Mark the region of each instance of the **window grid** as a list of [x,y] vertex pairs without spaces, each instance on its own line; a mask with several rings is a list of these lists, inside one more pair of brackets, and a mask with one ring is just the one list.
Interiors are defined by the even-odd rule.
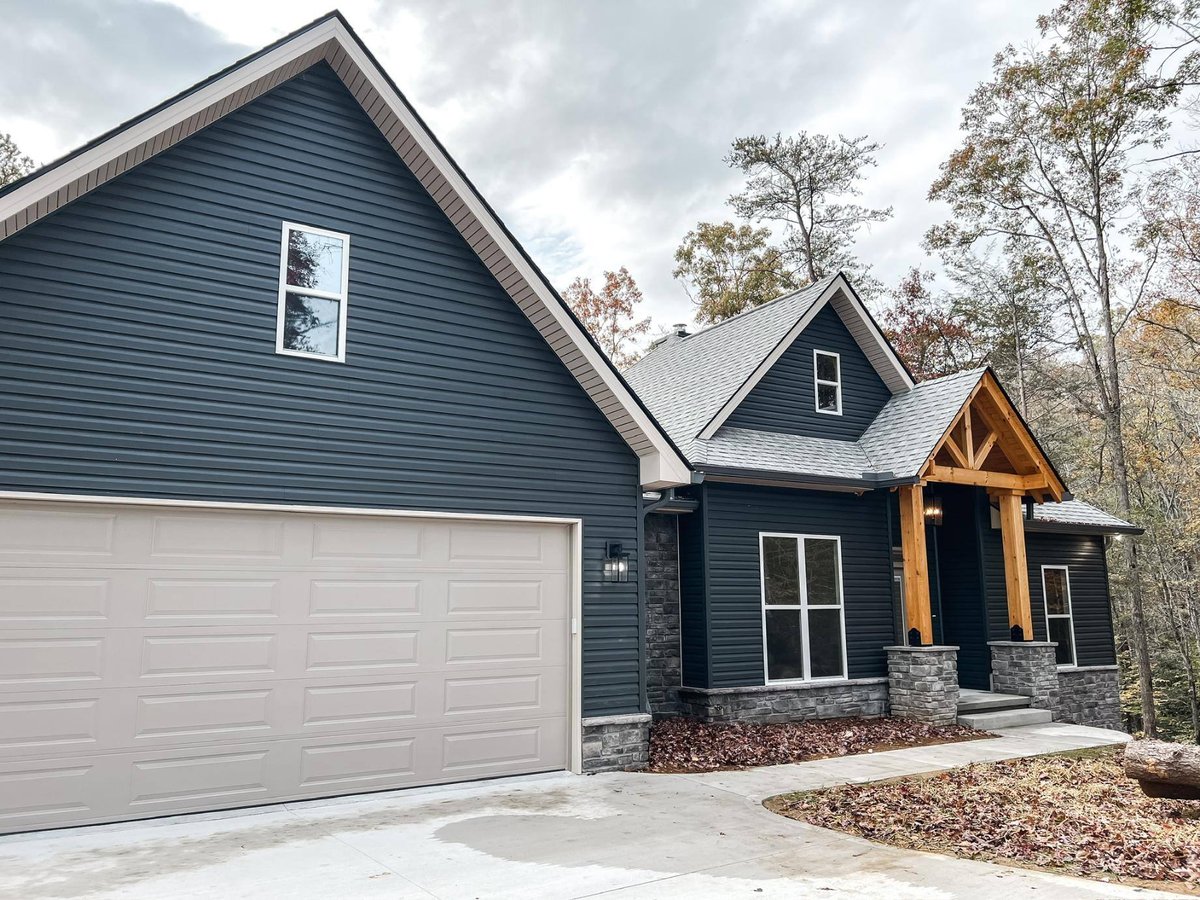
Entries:
[[[276,354],[334,362],[345,362],[348,301],[348,277],[350,250],[350,238],[348,234],[296,223],[284,221],[282,227],[279,285],[277,307]],[[287,318],[287,299],[289,294],[298,297],[307,297],[336,302],[338,306],[337,319],[337,345],[335,355],[308,350],[285,347],[285,326]],[[288,284],[289,252],[292,232],[300,232],[339,241],[341,245],[341,265],[339,290],[335,291],[314,287]]]
[[[833,352],[818,350],[814,349],[814,400],[815,408],[818,413],[830,415],[842,415],[842,390],[840,364],[840,354]],[[821,401],[821,387],[830,387],[834,389],[835,404],[834,408],[823,408]],[[833,361],[836,374],[836,379],[821,378],[821,358],[829,359]]]
[[[841,545],[839,536],[832,535],[761,532],[760,537],[760,579],[763,640],[763,662],[764,684],[781,684],[807,682],[815,683],[846,680],[848,672]],[[790,610],[799,611],[802,653],[803,675],[802,679],[770,679],[769,669],[767,625],[767,610]],[[793,540],[795,544],[799,583],[800,604],[767,604],[767,589],[765,541],[769,538],[783,538]],[[841,650],[841,674],[815,677],[811,675],[811,648],[809,640],[809,610],[839,610],[839,619]],[[835,556],[838,604],[808,604],[807,565],[804,543],[808,540],[820,540],[833,541],[836,547]]]
[[[1077,666],[1077,651],[1073,621],[1073,608],[1070,583],[1069,566],[1065,565],[1045,565],[1041,566],[1044,610],[1047,626],[1047,640],[1053,640],[1050,630],[1050,620],[1066,620],[1070,637],[1071,658],[1069,662],[1059,662],[1058,667],[1063,668],[1069,668]],[[1067,612],[1051,614],[1049,610],[1049,595],[1046,576],[1048,571],[1061,571],[1063,575],[1063,585]]]

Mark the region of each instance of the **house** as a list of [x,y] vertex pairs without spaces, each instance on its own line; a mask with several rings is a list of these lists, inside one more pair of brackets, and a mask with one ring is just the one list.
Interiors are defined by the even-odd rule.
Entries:
[[907,715],[938,723],[990,723],[1058,720],[1120,728],[1116,659],[1104,541],[1141,530],[1070,496],[1060,476],[990,370],[980,368],[917,384],[845,278],[840,274],[689,336],[682,328],[660,340],[625,376],[694,468],[692,487],[667,491],[647,521],[649,706],[657,715],[686,713],[709,721],[780,721],[803,716]]
[[895,712],[939,720],[957,713],[958,685],[1016,691],[1065,719],[1112,722],[1115,674],[1102,537],[1132,527],[1074,501],[987,371],[916,386],[841,277],[694,335],[670,337],[625,377],[617,372],[340,15],[327,15],[0,192],[0,760],[0,832],[47,828],[561,769],[589,771],[644,765],[651,714],[692,713],[709,719]]

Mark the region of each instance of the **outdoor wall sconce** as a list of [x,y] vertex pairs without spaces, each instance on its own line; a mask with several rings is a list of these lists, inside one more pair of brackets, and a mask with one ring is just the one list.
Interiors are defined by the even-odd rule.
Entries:
[[925,502],[924,515],[926,523],[936,526],[940,526],[943,522],[943,507],[940,498],[933,496],[929,496]]
[[606,543],[606,557],[604,561],[604,581],[609,582],[627,582],[629,578],[629,554],[625,552],[621,543],[611,541]]

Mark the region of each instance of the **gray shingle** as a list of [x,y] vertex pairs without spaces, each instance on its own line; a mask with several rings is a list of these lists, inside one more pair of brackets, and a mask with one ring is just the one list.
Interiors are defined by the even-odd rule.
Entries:
[[809,437],[791,434],[726,427],[722,427],[710,440],[694,442],[699,465],[704,466],[757,469],[817,476],[821,478],[842,478],[861,479],[870,474],[871,462],[857,442]]
[[910,391],[893,396],[863,435],[859,442],[869,457],[875,470],[880,473],[890,472],[898,477],[915,476],[985,373],[986,368],[977,368],[920,383]]
[[697,435],[820,297],[836,275],[686,337],[670,337],[622,374],[685,455],[691,456],[693,442]]
[[1033,512],[1033,522],[1086,528],[1100,531],[1141,533],[1143,529],[1117,517],[1111,515],[1084,501],[1074,499],[1061,502],[1035,505]]

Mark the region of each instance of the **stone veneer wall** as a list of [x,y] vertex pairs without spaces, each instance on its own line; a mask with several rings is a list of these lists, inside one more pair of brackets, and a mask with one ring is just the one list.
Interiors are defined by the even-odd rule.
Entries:
[[682,672],[680,637],[680,595],[677,515],[652,515],[646,517],[643,560],[646,567],[645,591],[646,595],[646,631],[645,638],[647,699],[651,713],[657,716],[681,714],[682,708],[678,695]]
[[652,716],[643,713],[589,718],[583,719],[582,752],[582,771],[588,774],[610,771],[634,771],[646,768],[649,757],[649,733]]
[[959,692],[956,646],[892,646],[886,648],[888,660],[888,686],[891,714],[937,725],[952,725],[957,719]]
[[764,723],[782,723],[806,719],[856,716],[873,717],[886,715],[888,710],[888,688],[885,678],[854,679],[836,684],[815,684],[796,686],[780,686],[774,685],[708,689],[684,687],[679,690],[682,713],[706,722],[725,722],[742,721]]
[[1095,666],[1058,670],[1059,694],[1059,706],[1055,711],[1057,719],[1076,724],[1119,730],[1125,730],[1120,707],[1118,672],[1116,666]]
[[1057,716],[1061,708],[1058,670],[1055,655],[1056,644],[1052,642],[1029,641],[1025,642],[993,641],[988,643],[991,649],[992,667],[992,690],[996,692],[1031,697],[1031,707],[1050,711]]

